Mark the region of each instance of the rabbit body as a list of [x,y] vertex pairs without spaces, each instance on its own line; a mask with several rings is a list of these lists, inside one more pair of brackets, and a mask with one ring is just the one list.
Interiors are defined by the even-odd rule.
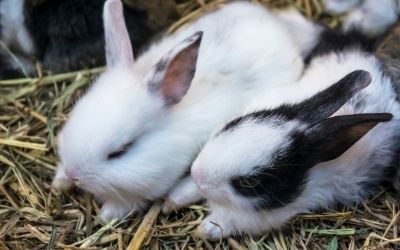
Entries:
[[[202,223],[197,230],[198,234],[210,239],[216,239],[246,232],[258,234],[268,230],[283,227],[294,215],[332,207],[339,203],[350,204],[361,201],[370,195],[378,183],[388,176],[395,161],[400,133],[400,109],[390,78],[383,73],[380,61],[372,55],[361,50],[355,46],[346,46],[340,50],[320,52],[311,61],[300,80],[295,84],[285,86],[281,89],[274,89],[250,105],[246,114],[230,122],[205,145],[192,166],[191,173],[194,181],[208,202],[211,213]],[[335,102],[352,91],[343,86],[356,86],[357,81],[366,83],[367,73],[358,73],[360,79],[351,74],[343,80],[339,80],[351,72],[360,69],[370,72],[370,84],[333,110],[320,121],[315,118],[326,112],[330,108],[317,106],[325,99]],[[394,116],[386,114],[371,115],[372,119],[379,117],[375,122],[371,121],[367,128],[358,125],[346,132],[347,126],[365,113],[389,113]],[[350,142],[343,138],[357,136]],[[329,47],[324,45],[325,41],[316,46]],[[340,83],[342,87],[334,87]]]

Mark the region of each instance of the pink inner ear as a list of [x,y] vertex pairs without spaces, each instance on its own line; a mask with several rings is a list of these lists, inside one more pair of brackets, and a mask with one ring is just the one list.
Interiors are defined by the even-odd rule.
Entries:
[[179,53],[175,57],[170,63],[167,67],[164,77],[162,85],[162,92],[164,96],[168,103],[178,103],[186,93],[188,90],[195,73],[196,67],[196,63],[198,52],[198,44],[194,43],[187,48],[183,50]]

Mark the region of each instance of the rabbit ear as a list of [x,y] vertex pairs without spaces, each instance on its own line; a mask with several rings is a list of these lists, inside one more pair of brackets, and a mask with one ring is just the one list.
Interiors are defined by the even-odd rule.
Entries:
[[122,2],[119,0],[107,0],[104,5],[104,10],[103,14],[104,26],[106,50],[106,62],[108,67],[113,67],[118,65],[123,66],[132,66],[134,62],[132,46],[130,41],[129,36],[124,19]]
[[306,134],[306,145],[307,151],[311,153],[314,163],[323,162],[335,159],[341,155],[375,126],[381,122],[386,122],[392,120],[392,114],[388,113],[374,113],[370,114],[361,114],[337,116],[329,118],[317,124],[309,129]]
[[147,77],[148,81],[148,90],[152,93],[161,96],[164,100],[166,105],[172,105],[178,103],[186,93],[188,90],[195,73],[198,54],[203,32],[197,32],[179,44],[173,49],[157,63]]
[[347,75],[339,81],[310,98],[294,106],[295,112],[300,115],[298,118],[303,121],[310,123],[316,123],[328,118],[344,105],[351,98],[360,91],[369,85],[371,81],[371,76],[367,71],[357,70]]

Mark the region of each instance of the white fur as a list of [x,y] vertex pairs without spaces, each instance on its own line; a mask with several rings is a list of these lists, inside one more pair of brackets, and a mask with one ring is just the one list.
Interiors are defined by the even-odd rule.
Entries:
[[323,0],[323,2],[324,8],[327,13],[334,14],[342,14],[351,10],[359,6],[360,5],[362,0]]
[[168,214],[180,208],[184,207],[189,204],[197,202],[203,198],[197,187],[193,182],[191,177],[189,175],[179,182],[171,191],[168,195],[166,202],[162,205],[162,211],[164,214]]
[[[109,67],[88,92],[76,105],[68,121],[59,136],[59,152],[61,160],[54,182],[55,187],[68,187],[69,182],[74,182],[80,187],[87,190],[104,202],[101,214],[102,219],[120,217],[133,209],[143,208],[147,200],[153,200],[166,194],[185,172],[213,130],[242,111],[246,103],[258,93],[279,86],[293,82],[300,76],[303,66],[300,51],[291,41],[290,33],[280,20],[259,5],[243,2],[235,2],[205,16],[152,46],[133,65]],[[164,106],[162,99],[148,91],[146,80],[159,59],[180,42],[198,31],[204,31],[199,54],[196,73],[191,86],[185,97],[176,105],[170,107]],[[121,158],[110,161],[105,160],[107,153],[136,138],[135,145]],[[59,177],[69,177],[67,183]]]
[[35,50],[33,40],[27,29],[25,25],[24,8],[24,0],[2,0],[0,3],[0,10],[1,38],[5,45],[9,47],[17,47],[24,53],[29,56],[33,56]]
[[[334,200],[338,200],[344,203],[357,202],[366,197],[368,191],[361,189],[363,180],[380,177],[367,175],[372,168],[380,168],[385,169],[393,159],[394,136],[399,134],[400,124],[400,107],[398,103],[390,79],[382,74],[380,65],[376,57],[357,51],[349,51],[338,54],[333,53],[314,59],[302,78],[294,85],[289,85],[281,89],[275,89],[266,93],[250,106],[248,111],[276,107],[284,103],[297,103],[310,97],[334,83],[352,71],[362,69],[370,72],[372,79],[371,84],[355,96],[332,116],[359,113],[373,113],[386,112],[394,114],[393,121],[380,123],[343,154],[334,160],[318,164],[310,170],[309,180],[306,184],[304,191],[293,201],[280,208],[269,210],[254,211],[248,201],[234,193],[229,181],[239,170],[252,174],[255,170],[244,168],[258,165],[261,158],[268,167],[269,152],[274,152],[277,147],[285,148],[285,136],[296,124],[296,120],[285,124],[276,125],[273,120],[261,124],[250,121],[234,129],[231,133],[227,132],[217,136],[209,141],[198,156],[192,167],[192,174],[193,178],[208,201],[212,213],[198,227],[198,233],[205,237],[212,239],[218,239],[221,235],[221,227],[224,237],[245,232],[257,234],[271,229],[278,228],[288,222],[290,218],[299,213],[306,213],[319,208],[328,208],[335,205]],[[363,103],[360,107],[356,107],[355,102],[361,98]],[[211,221],[219,225],[215,226]]]
[[343,29],[347,31],[355,28],[363,32],[372,36],[376,36],[385,32],[390,26],[396,22],[400,11],[400,1],[396,0],[358,0],[324,0],[324,6],[326,11],[335,14],[340,14],[348,12],[345,20],[343,24]]
[[304,57],[310,53],[310,52],[315,46],[319,39],[318,39],[320,34],[323,30],[323,26],[315,22],[312,22],[304,17],[301,13],[294,9],[288,9],[286,10],[279,11],[275,14],[289,27],[291,27],[289,30],[293,40],[301,50],[302,57]]

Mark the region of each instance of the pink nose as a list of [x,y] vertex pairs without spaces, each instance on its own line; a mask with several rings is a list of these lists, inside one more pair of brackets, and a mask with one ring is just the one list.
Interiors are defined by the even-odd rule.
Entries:
[[191,170],[191,175],[194,182],[198,185],[199,185],[205,182],[205,176],[204,172],[200,167],[196,166],[193,166]]
[[212,173],[207,173],[207,169],[202,168],[195,164],[192,168],[191,171],[191,176],[193,181],[196,185],[199,190],[204,196],[208,197],[208,194],[214,190],[218,187],[218,184],[214,183]]

